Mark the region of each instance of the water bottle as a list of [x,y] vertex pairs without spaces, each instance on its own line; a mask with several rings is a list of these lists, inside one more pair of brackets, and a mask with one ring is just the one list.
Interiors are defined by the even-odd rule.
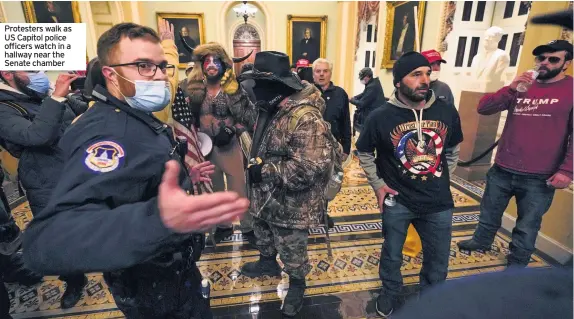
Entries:
[[335,198],[335,197],[339,191],[343,181],[344,173],[342,172],[338,172],[337,174],[333,174],[328,184],[327,190],[325,195],[327,200],[331,200]]
[[208,280],[207,279],[203,279],[201,283],[201,293],[204,299],[208,300],[210,297],[210,284]]
[[386,206],[391,207],[395,206],[396,204],[396,199],[395,199],[393,194],[388,194],[387,198],[385,198],[384,203]]
[[[516,90],[519,92],[523,93],[527,91],[531,85],[531,84],[526,83],[524,82],[520,82],[517,86]],[[538,69],[539,68],[537,65],[536,67],[526,72],[530,73],[533,81],[537,78],[539,74]]]

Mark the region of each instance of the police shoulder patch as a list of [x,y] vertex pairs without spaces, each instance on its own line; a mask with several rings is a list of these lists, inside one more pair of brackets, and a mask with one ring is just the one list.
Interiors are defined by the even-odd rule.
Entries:
[[118,143],[111,141],[101,141],[90,145],[86,150],[87,155],[84,162],[87,167],[93,171],[102,173],[114,171],[116,169],[123,163],[125,153],[123,148]]

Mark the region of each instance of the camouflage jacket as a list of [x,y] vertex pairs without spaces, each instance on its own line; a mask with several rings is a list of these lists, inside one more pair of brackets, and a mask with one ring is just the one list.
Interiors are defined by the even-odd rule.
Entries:
[[[280,108],[271,119],[262,138],[257,154],[263,161],[262,173],[263,183],[249,185],[249,194],[251,205],[250,210],[251,214],[266,221],[271,224],[292,229],[307,229],[319,225],[326,208],[326,201],[324,197],[324,192],[330,177],[327,172],[331,162],[331,155],[332,147],[329,141],[330,128],[327,123],[322,120],[322,115],[325,109],[325,103],[321,96],[321,92],[313,85],[307,84],[303,90],[285,100],[280,104]],[[305,106],[311,106],[317,108],[317,112],[307,113],[300,117],[293,131],[289,131],[289,126],[295,110]],[[272,186],[267,192],[264,185]]]

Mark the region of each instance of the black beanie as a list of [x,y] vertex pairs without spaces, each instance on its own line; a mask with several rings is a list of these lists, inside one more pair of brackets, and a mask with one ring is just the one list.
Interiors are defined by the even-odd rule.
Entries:
[[426,58],[421,54],[417,52],[412,51],[404,54],[394,63],[393,70],[393,83],[394,87],[398,83],[407,75],[414,70],[422,66],[428,66],[430,69],[430,64]]

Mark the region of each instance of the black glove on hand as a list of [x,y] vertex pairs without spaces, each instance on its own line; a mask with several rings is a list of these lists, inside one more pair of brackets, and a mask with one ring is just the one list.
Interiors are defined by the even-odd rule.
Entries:
[[233,129],[229,127],[226,126],[221,128],[220,132],[214,137],[214,145],[219,147],[227,145],[231,142],[235,135],[235,133]]
[[248,167],[249,180],[251,184],[256,184],[262,182],[262,171],[263,163],[259,163],[261,164],[255,164]]

